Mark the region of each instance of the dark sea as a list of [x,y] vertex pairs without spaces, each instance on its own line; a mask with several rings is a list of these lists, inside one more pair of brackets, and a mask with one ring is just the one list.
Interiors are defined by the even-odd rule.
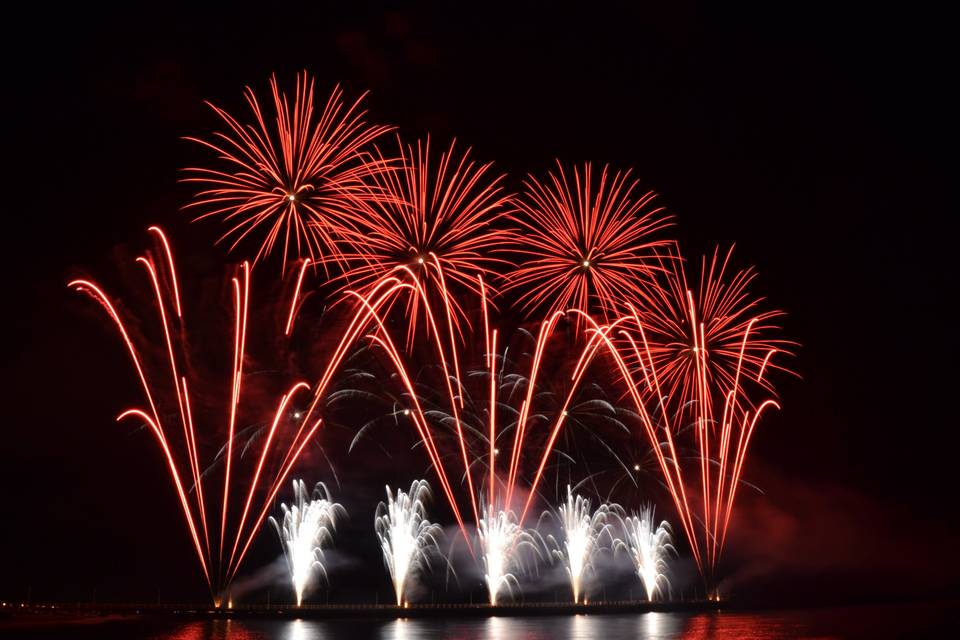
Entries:
[[322,620],[229,619],[184,620],[173,617],[148,617],[113,620],[90,620],[75,624],[51,623],[0,625],[0,636],[15,638],[58,638],[184,640],[409,640],[432,639],[469,640],[562,640],[587,639],[610,640],[625,639],[648,640],[770,640],[786,638],[825,639],[960,638],[960,607],[955,603],[939,603],[746,612],[601,614],[516,617],[429,618],[398,620],[354,619]]

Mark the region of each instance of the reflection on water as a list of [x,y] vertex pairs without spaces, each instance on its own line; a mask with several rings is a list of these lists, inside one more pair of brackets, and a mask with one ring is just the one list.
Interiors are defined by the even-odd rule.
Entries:
[[309,640],[312,638],[319,637],[315,634],[312,634],[308,622],[301,620],[293,620],[289,626],[289,631],[286,635],[288,640]]
[[593,615],[510,617],[492,617],[484,619],[446,620],[399,620],[384,623],[375,637],[381,640],[421,640],[431,638],[456,638],[460,640],[576,640],[631,638],[655,640],[673,638],[683,638],[684,617],[658,613],[647,613],[634,615]]
[[232,620],[218,620],[198,622],[190,622],[177,629],[162,636],[166,640],[224,640],[228,638],[232,640],[242,640],[253,637],[248,634],[241,625]]
[[[681,615],[661,613],[646,613],[634,615],[590,615],[476,618],[454,619],[405,619],[389,621],[358,620],[354,621],[327,621],[313,620],[267,621],[217,620],[189,622],[173,630],[156,634],[152,640],[334,640],[362,640],[366,638],[381,640],[421,640],[437,638],[455,638],[459,640],[575,640],[633,638],[644,640],[662,640],[688,637],[684,632],[686,627],[696,620]],[[740,636],[713,635],[692,637],[732,638]]]
[[[771,640],[802,637],[821,640],[860,638],[883,639],[905,637],[958,637],[957,617],[952,605],[941,604],[749,613],[647,613],[628,615],[592,615],[384,620],[215,620],[188,622],[146,635],[154,640],[382,640],[420,640],[435,639],[478,640],[616,640],[623,638],[642,640]],[[132,637],[124,633],[101,627],[97,637],[106,639]]]
[[[575,640],[587,639],[616,640],[623,638],[639,640],[774,640],[785,638],[888,640],[894,638],[960,638],[960,617],[956,603],[813,609],[807,610],[755,612],[666,613],[508,617],[427,618],[399,620],[380,620],[367,618],[327,620],[238,619],[184,620],[174,617],[146,617],[133,619],[17,628],[14,638],[124,640],[131,638],[158,640]],[[0,619],[0,636],[13,629],[5,630]]]
[[[385,640],[420,640],[430,638],[457,638],[461,640],[579,640],[633,638],[640,640],[768,640],[796,636],[802,629],[775,616],[704,613],[695,615],[651,612],[633,615],[588,615],[525,617],[493,617],[482,620],[447,621],[429,620],[401,620],[385,623],[376,637]],[[839,637],[827,635],[817,636],[821,638]]]
[[664,638],[676,637],[682,627],[683,619],[678,616],[672,616],[668,614],[656,612],[651,612],[638,616],[639,628],[639,632],[635,635],[640,638],[644,638],[652,640],[657,640]]
[[[188,622],[172,631],[162,632],[154,637],[160,640],[217,640],[259,640],[265,636],[250,629],[243,622],[229,619],[214,619],[210,620]],[[285,632],[281,636],[291,638],[296,637]],[[292,623],[281,623],[285,625],[294,624],[301,621],[296,621]]]

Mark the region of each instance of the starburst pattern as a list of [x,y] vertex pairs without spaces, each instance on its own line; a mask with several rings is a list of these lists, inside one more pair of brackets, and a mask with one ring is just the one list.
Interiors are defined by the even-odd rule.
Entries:
[[188,208],[199,211],[194,219],[219,218],[229,227],[220,240],[229,242],[231,251],[248,238],[257,248],[252,263],[267,257],[280,245],[284,264],[291,256],[317,260],[325,256],[337,256],[344,229],[352,228],[370,190],[364,189],[363,178],[383,170],[383,166],[362,158],[359,151],[390,128],[366,124],[361,106],[362,97],[348,105],[341,89],[336,86],[319,114],[314,106],[314,81],[304,72],[298,76],[292,98],[280,90],[275,76],[270,81],[274,117],[269,119],[252,89],[247,88],[245,96],[252,115],[252,123],[246,125],[220,107],[208,103],[227,127],[209,140],[189,138],[215,152],[218,162],[214,167],[188,167],[184,181],[198,185],[199,191]]
[[523,262],[506,276],[506,291],[513,291],[526,313],[548,313],[573,307],[587,313],[598,313],[607,316],[624,309],[624,302],[645,299],[654,283],[653,276],[659,267],[661,255],[671,244],[659,236],[672,223],[661,207],[655,206],[654,192],[639,193],[637,181],[631,178],[630,172],[613,172],[605,165],[597,175],[591,164],[573,168],[571,180],[560,162],[544,183],[530,176],[525,182],[526,189],[517,201],[518,212],[510,217],[514,225],[510,249],[523,258]]
[[[491,163],[480,163],[472,159],[470,149],[458,152],[455,141],[441,154],[432,153],[429,139],[405,146],[398,139],[399,157],[394,160],[377,149],[371,161],[378,166],[393,166],[394,170],[369,173],[369,197],[364,199],[366,206],[361,225],[344,231],[348,246],[341,255],[350,264],[341,278],[350,287],[362,290],[383,276],[401,270],[409,272],[432,295],[443,295],[443,305],[452,307],[456,327],[465,315],[457,296],[447,294],[466,291],[479,293],[477,275],[489,275],[506,261],[493,255],[494,249],[505,241],[506,233],[494,224],[509,211],[509,199],[502,186],[503,176],[494,174]],[[407,316],[414,326],[420,305],[417,296],[408,299]]]
[[728,388],[737,386],[737,372],[741,375],[739,386],[749,379],[757,382],[771,393],[774,389],[765,374],[771,369],[786,370],[778,359],[770,358],[774,354],[788,355],[793,343],[774,336],[780,331],[777,322],[784,314],[779,310],[763,308],[763,298],[751,295],[750,286],[757,273],[751,268],[736,270],[731,267],[733,246],[723,255],[716,248],[709,260],[705,255],[701,260],[699,277],[692,287],[688,282],[684,262],[678,257],[662,261],[659,277],[661,285],[650,290],[649,303],[636,306],[649,346],[649,357],[659,376],[660,389],[673,412],[679,411],[695,398],[698,384]]

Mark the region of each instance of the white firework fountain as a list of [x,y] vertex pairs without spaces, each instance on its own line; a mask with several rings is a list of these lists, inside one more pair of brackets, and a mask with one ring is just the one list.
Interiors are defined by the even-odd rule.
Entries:
[[431,497],[430,485],[424,480],[415,480],[411,486],[408,494],[399,489],[394,496],[390,487],[386,487],[387,501],[378,505],[375,521],[376,533],[381,545],[384,561],[390,573],[398,607],[407,602],[407,589],[418,574],[429,569],[431,555],[440,553],[438,539],[442,531],[441,526],[429,522],[426,518],[426,503]]
[[269,519],[279,536],[288,566],[298,606],[302,604],[303,596],[315,577],[325,581],[327,577],[324,561],[323,547],[331,544],[338,517],[346,516],[346,511],[340,504],[332,502],[327,487],[322,483],[318,483],[311,494],[302,480],[293,480],[294,502],[290,507],[282,503],[283,520],[282,525],[273,517]]
[[652,503],[641,507],[640,516],[634,515],[623,520],[625,540],[618,540],[616,545],[625,549],[630,556],[637,574],[643,583],[648,600],[652,601],[664,595],[664,587],[669,590],[668,561],[676,552],[672,544],[671,529],[667,522],[663,521],[656,525],[654,515],[655,511]]
[[570,581],[574,603],[578,603],[584,591],[584,580],[587,574],[593,570],[593,559],[599,548],[598,541],[604,533],[610,534],[611,526],[607,519],[619,509],[616,505],[602,504],[595,512],[591,513],[591,503],[589,499],[573,494],[568,484],[566,503],[559,506],[559,520],[563,531],[564,539],[562,545],[548,535],[553,547],[552,554],[564,565]]
[[485,506],[478,531],[485,573],[484,577],[488,592],[489,601],[492,606],[496,606],[501,595],[506,594],[512,598],[519,586],[516,574],[523,571],[525,565],[523,555],[527,549],[537,554],[537,549],[532,536],[521,527],[513,511],[495,510],[489,506]]

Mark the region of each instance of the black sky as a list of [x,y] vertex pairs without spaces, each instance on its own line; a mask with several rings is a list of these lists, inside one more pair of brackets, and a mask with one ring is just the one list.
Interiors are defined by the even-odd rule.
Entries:
[[584,3],[575,11],[545,3],[500,7],[480,3],[455,9],[405,3],[363,10],[316,2],[246,9],[112,9],[27,7],[20,17],[7,16],[3,46],[5,131],[3,396],[5,408],[0,441],[1,595],[59,598],[123,597],[190,596],[197,592],[197,571],[151,442],[114,426],[116,410],[138,400],[112,334],[100,329],[63,285],[78,270],[109,274],[116,245],[141,245],[145,226],[162,222],[188,250],[209,252],[217,228],[188,224],[179,209],[189,196],[176,173],[202,156],[180,136],[202,134],[215,125],[203,99],[240,110],[243,85],[263,88],[272,71],[287,81],[302,68],[315,74],[323,91],[340,81],[352,95],[369,88],[371,119],[397,125],[405,136],[456,137],[518,180],[528,171],[541,173],[557,157],[570,162],[594,160],[632,168],[679,219],[677,235],[689,256],[736,241],[738,257],[759,268],[758,290],[789,313],[786,328],[803,346],[795,366],[803,379],[783,383],[783,412],[768,419],[756,443],[754,472],[767,494],[745,506],[745,528],[761,538],[751,579],[782,594],[813,597],[825,581],[842,597],[858,594],[924,595],[956,590],[956,363],[955,278],[956,200],[947,182],[955,166],[955,48],[948,18],[928,10],[799,3],[790,7],[712,8],[683,3]]

